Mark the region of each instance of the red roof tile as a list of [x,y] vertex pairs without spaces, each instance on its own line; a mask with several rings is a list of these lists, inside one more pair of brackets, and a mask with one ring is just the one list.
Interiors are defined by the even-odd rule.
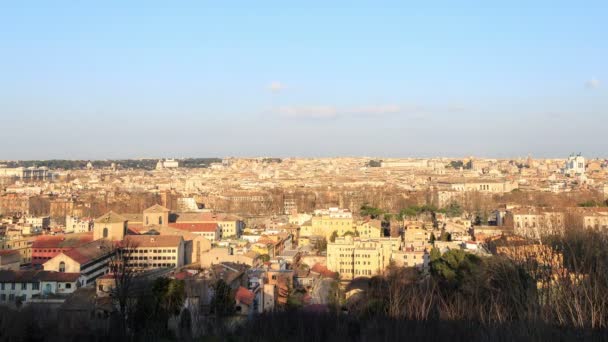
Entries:
[[183,230],[191,232],[215,232],[218,228],[218,224],[216,223],[172,223],[168,225],[172,228]]
[[255,294],[249,290],[244,287],[240,286],[237,290],[235,294],[235,299],[241,303],[247,304],[248,305],[252,305],[255,297]]

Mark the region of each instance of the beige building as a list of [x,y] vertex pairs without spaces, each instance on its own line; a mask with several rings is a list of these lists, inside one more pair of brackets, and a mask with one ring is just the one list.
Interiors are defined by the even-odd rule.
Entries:
[[144,210],[143,215],[143,224],[145,227],[154,225],[163,226],[167,226],[169,223],[169,216],[170,210],[160,205],[156,204],[151,207]]
[[28,264],[32,262],[32,247],[35,237],[31,237],[23,238],[20,237],[15,239],[10,239],[0,240],[0,251],[11,250],[17,250],[21,258],[21,264]]
[[582,217],[583,223],[585,228],[600,231],[604,231],[608,230],[608,210],[586,210]]
[[401,240],[393,238],[365,239],[348,236],[336,238],[336,241],[327,245],[327,268],[331,271],[340,273],[341,279],[352,279],[361,276],[371,276],[380,274],[389,266],[392,254],[401,249]]
[[356,231],[359,237],[364,238],[379,238],[383,236],[382,220],[367,220],[358,222],[356,227]]
[[525,237],[532,238],[538,238],[546,235],[562,233],[565,227],[565,214],[562,212],[550,209],[528,208],[517,208],[506,214],[512,216],[512,220],[515,234]]
[[350,232],[355,233],[354,221],[351,215],[340,214],[340,215],[332,213],[328,214],[322,213],[324,214],[313,216],[309,224],[301,225],[300,236],[311,236],[315,235],[319,236],[323,236],[327,239],[331,236],[334,231],[340,236],[344,236],[345,232]]
[[397,251],[392,254],[392,259],[397,267],[414,267],[421,271],[425,272],[429,272],[430,259],[430,255],[426,250],[422,251],[412,250],[405,250],[401,251]]
[[184,266],[184,241],[181,236],[173,235],[130,235],[125,238],[125,248],[129,251],[125,253],[129,259],[128,265],[136,269],[141,270],[160,268],[174,268]]
[[44,270],[49,271],[72,273],[79,273],[79,286],[86,286],[94,283],[96,278],[107,273],[109,263],[115,252],[116,246],[105,239],[99,239],[83,245],[61,253],[47,261],[43,265]]
[[111,211],[98,218],[94,220],[94,240],[103,239],[114,241],[118,241],[122,240],[126,234],[127,230],[127,220],[122,216]]

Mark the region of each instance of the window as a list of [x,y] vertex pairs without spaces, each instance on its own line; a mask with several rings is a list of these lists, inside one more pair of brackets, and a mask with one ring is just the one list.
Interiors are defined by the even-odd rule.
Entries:
[[59,272],[65,272],[65,262],[61,261],[63,262],[60,262],[59,267]]
[[15,290],[15,283],[11,283],[11,290]]
[[32,283],[32,290],[39,290],[39,283]]
[[15,296],[14,294],[9,294],[9,301],[13,301]]
[[65,286],[66,289],[71,289],[72,285],[71,283],[66,283]]
[[147,216],[146,216],[145,220],[145,224],[148,225],[149,225],[149,220]]
[[27,283],[21,283],[21,288],[22,290],[26,290],[27,288]]
[[5,294],[1,294],[0,296],[0,300],[2,301],[6,301],[6,295]]
[[2,283],[0,285],[0,290],[5,290],[5,285],[6,284]]
[[104,292],[103,291],[103,285],[99,285],[98,287],[98,291]]
[[162,216],[159,216],[158,219],[158,224],[161,225],[163,224]]
[[103,230],[103,238],[107,238],[108,236],[108,230],[106,226]]

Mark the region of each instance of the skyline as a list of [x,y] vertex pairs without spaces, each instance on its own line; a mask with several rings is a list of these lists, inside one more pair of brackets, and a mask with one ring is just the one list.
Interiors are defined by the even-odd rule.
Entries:
[[484,156],[497,158],[534,157],[566,158],[571,152],[581,152],[589,158],[605,156],[608,144],[602,136],[608,123],[607,63],[608,5],[599,1],[585,3],[585,9],[569,3],[542,1],[525,7],[515,2],[481,8],[469,2],[458,7],[443,5],[405,5],[398,3],[334,3],[331,7],[313,1],[297,8],[274,2],[259,4],[236,3],[231,7],[186,2],[181,7],[163,8],[161,2],[104,2],[104,6],[61,1],[51,3],[38,2],[35,9],[21,4],[0,4],[0,128],[0,159],[113,159],[168,156],[292,156],[309,157],[362,156],[381,157]]

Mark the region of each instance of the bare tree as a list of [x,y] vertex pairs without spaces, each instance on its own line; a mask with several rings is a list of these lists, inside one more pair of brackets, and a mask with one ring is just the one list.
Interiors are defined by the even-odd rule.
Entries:
[[118,308],[123,336],[127,336],[127,330],[129,317],[129,313],[134,306],[136,298],[134,295],[135,281],[137,274],[136,268],[130,263],[132,255],[137,247],[136,243],[127,237],[123,240],[112,243],[108,246],[111,250],[109,265],[109,274],[111,275],[113,282],[112,286],[108,290],[109,294],[112,299],[113,305]]

